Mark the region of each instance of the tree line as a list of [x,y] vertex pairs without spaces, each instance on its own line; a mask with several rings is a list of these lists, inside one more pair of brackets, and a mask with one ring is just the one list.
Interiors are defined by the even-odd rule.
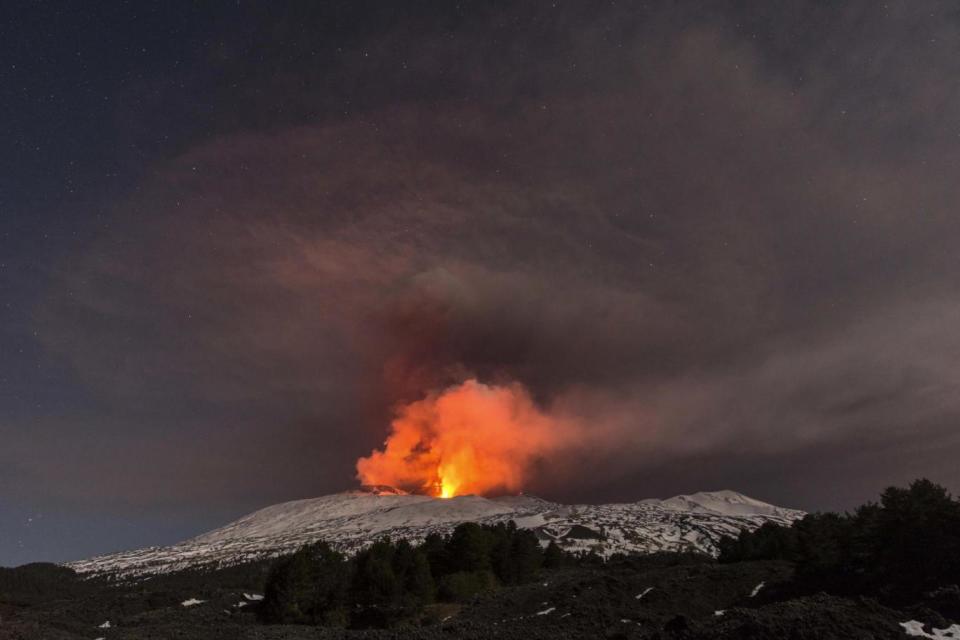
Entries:
[[435,602],[464,602],[479,594],[506,585],[520,584],[537,579],[542,569],[560,566],[571,559],[554,543],[543,549],[534,533],[510,522],[493,525],[461,524],[448,535],[431,534],[419,545],[382,539],[349,558],[323,542],[312,544],[277,562],[268,576],[261,613],[265,622],[360,627],[387,627],[418,615],[425,606]]
[[[321,541],[275,562],[267,577],[261,615],[265,622],[360,627],[389,627],[417,617],[432,603],[461,603],[498,588],[538,580],[542,570],[570,564],[587,565],[604,564],[596,554],[576,557],[565,553],[554,543],[543,549],[534,533],[511,523],[493,525],[461,524],[449,535],[430,534],[420,545],[382,539],[349,558]],[[942,586],[960,584],[960,503],[942,487],[922,478],[903,488],[891,487],[884,491],[878,503],[867,503],[851,513],[813,513],[787,527],[770,523],[719,541],[719,563],[778,559],[794,564],[795,578],[781,589],[802,593],[824,591],[838,595],[870,595],[895,605],[913,603]]]
[[910,603],[925,593],[943,586],[960,584],[960,501],[952,498],[945,488],[921,478],[905,488],[890,487],[884,491],[878,503],[868,503],[849,513],[821,513],[809,514],[788,528],[767,523],[752,532],[744,531],[736,538],[727,538],[720,541],[720,562],[779,559],[795,563],[795,587],[805,591],[825,591],[842,595],[863,594],[874,595],[895,603]]

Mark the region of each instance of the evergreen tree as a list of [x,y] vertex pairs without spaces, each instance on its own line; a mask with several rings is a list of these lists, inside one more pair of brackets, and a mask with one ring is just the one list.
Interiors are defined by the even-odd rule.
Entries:
[[490,536],[490,565],[500,582],[504,584],[512,584],[516,582],[516,568],[513,551],[513,536],[516,531],[516,524],[512,520],[509,524],[499,523],[487,529]]
[[922,478],[906,488],[891,487],[884,491],[879,504],[864,504],[852,514],[809,514],[788,529],[767,524],[752,532],[741,532],[737,539],[725,539],[720,542],[721,562],[757,559],[786,559],[795,561],[798,585],[809,591],[822,590],[835,593],[874,594],[896,603],[912,602],[923,593],[941,586],[960,583],[960,502],[952,498],[944,488]]
[[357,553],[353,562],[355,568],[352,593],[355,602],[364,605],[377,605],[381,606],[399,604],[402,584],[394,570],[395,546],[387,539],[383,539],[376,542],[368,548]]
[[462,523],[455,528],[447,544],[447,554],[453,571],[491,571],[491,553],[494,536],[491,531],[475,523]]
[[401,602],[407,608],[418,609],[425,604],[433,602],[435,595],[435,586],[426,552],[422,547],[415,548],[406,541],[401,541],[397,545],[394,555],[394,572],[400,582],[402,591]]
[[795,560],[797,551],[797,533],[795,528],[776,524],[771,522],[766,522],[754,531],[742,530],[737,538],[727,537],[723,538],[718,542],[720,562],[736,562],[749,560],[772,559]]
[[945,489],[925,479],[914,481],[907,489],[890,487],[882,494],[880,507],[872,515],[871,521],[874,527],[874,551],[871,566],[875,575],[892,584],[899,590],[910,591],[935,587],[947,582],[960,583],[960,503],[952,499]]
[[512,583],[519,584],[529,582],[537,578],[544,561],[544,553],[535,534],[531,531],[523,529],[518,529],[514,526],[512,530],[511,551],[511,563],[513,567]]
[[431,573],[435,579],[452,572],[451,563],[448,550],[447,540],[439,534],[435,533],[431,533],[425,539],[421,547],[428,560]]
[[562,567],[566,565],[568,561],[567,555],[555,541],[551,541],[548,545],[544,552],[544,557],[543,566],[547,569],[554,569]]
[[266,583],[262,614],[266,621],[276,623],[323,624],[342,625],[346,619],[345,606],[350,578],[350,567],[341,554],[335,551],[325,543],[320,542],[301,549],[291,556],[280,561],[271,572]]

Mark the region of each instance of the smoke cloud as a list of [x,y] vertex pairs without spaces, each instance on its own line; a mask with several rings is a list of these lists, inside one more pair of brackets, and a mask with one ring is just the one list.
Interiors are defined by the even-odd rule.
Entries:
[[[893,2],[886,9],[803,2],[762,11],[649,10],[567,3],[557,10],[489,8],[464,21],[396,26],[373,34],[291,88],[272,75],[245,80],[272,103],[246,103],[249,124],[190,141],[111,206],[113,224],[57,268],[35,316],[46,351],[69,368],[94,399],[82,418],[51,416],[46,427],[57,447],[32,452],[34,488],[69,502],[94,501],[115,493],[122,504],[217,502],[243,507],[340,490],[361,479],[433,492],[453,468],[484,468],[454,480],[457,493],[527,490],[560,500],[613,500],[727,487],[801,509],[848,506],[920,473],[958,488],[960,355],[956,326],[960,285],[956,124],[960,31],[950,3],[932,3],[930,13]],[[97,461],[105,443],[130,443],[124,474]],[[203,451],[177,460],[174,484],[163,441]],[[295,121],[257,127],[282,99]],[[60,446],[81,453],[64,464]]]
[[517,492],[523,489],[534,464],[560,449],[579,444],[578,430],[573,424],[550,417],[535,406],[527,391],[519,384],[491,386],[469,379],[463,383],[429,395],[424,399],[399,408],[383,450],[377,450],[357,462],[358,478],[366,485],[388,485],[444,498],[467,494],[487,494],[497,492]]

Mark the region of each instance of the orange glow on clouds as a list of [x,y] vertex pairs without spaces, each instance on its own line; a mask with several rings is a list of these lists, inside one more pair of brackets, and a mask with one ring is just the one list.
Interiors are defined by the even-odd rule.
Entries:
[[489,386],[472,379],[399,408],[384,447],[357,461],[357,476],[363,484],[393,486],[444,498],[467,494],[484,494],[497,491],[514,492],[521,490],[531,466],[538,458],[564,443],[570,433],[564,424],[541,411],[521,385]]

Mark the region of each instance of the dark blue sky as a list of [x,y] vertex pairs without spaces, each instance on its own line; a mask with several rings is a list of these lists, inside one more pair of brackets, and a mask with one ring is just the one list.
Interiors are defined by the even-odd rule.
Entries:
[[[5,144],[0,155],[0,399],[0,424],[19,431],[33,449],[42,447],[46,435],[30,436],[46,421],[86,423],[95,436],[97,421],[110,419],[113,409],[69,364],[50,354],[38,338],[37,308],[51,292],[58,270],[70,268],[70,260],[124,220],[115,203],[136,192],[155,167],[191,146],[230,132],[286,126],[316,117],[316,106],[305,107],[296,95],[274,94],[270,87],[278,75],[289,72],[305,78],[331,72],[344,49],[394,23],[397,11],[375,3],[291,3],[279,9],[270,3],[185,3],[174,8],[163,2],[116,2],[90,6],[67,2],[9,2],[0,7],[0,126]],[[13,469],[0,476],[0,564],[15,564],[40,559],[59,560],[113,548],[177,539],[238,512],[209,505],[201,509],[99,511],[95,505],[71,505],[32,491]],[[411,14],[432,21],[444,13],[425,4]],[[349,111],[350,90],[339,98]],[[109,468],[110,459],[94,463]]]
[[[161,2],[103,3],[97,6],[66,2],[9,2],[0,7],[0,125],[5,142],[0,159],[0,422],[27,437],[46,420],[95,422],[112,411],[64,360],[51,355],[39,339],[36,309],[49,294],[58,269],[70,269],[70,256],[82,251],[124,217],[114,203],[134,191],[153,167],[193,144],[225,132],[257,126],[283,126],[304,114],[283,113],[283,102],[256,98],[273,73],[286,64],[303,65],[295,50],[307,41],[329,61],[330,47],[374,25],[379,11],[353,3],[327,3],[310,11],[307,4],[278,13],[266,3],[185,3],[176,8]],[[132,544],[169,541],[221,522],[228,509],[117,512],[62,503],[22,486],[26,480],[10,469],[0,476],[0,564],[15,564],[40,559],[58,560]],[[297,13],[315,14],[311,25],[293,25]],[[43,434],[26,451],[43,446]],[[286,33],[270,34],[270,24]],[[110,459],[95,462],[109,468]]]
[[332,492],[352,486],[355,460],[383,441],[393,406],[471,376],[524,384],[545,409],[573,414],[593,431],[590,439],[533,468],[529,490],[559,500],[624,500],[725,487],[801,509],[846,508],[921,474],[958,490],[960,351],[959,180],[960,23],[953,3],[780,3],[746,8],[740,3],[645,3],[337,2],[71,3],[13,1],[0,5],[0,427],[0,565],[62,559],[179,540],[268,503]]

